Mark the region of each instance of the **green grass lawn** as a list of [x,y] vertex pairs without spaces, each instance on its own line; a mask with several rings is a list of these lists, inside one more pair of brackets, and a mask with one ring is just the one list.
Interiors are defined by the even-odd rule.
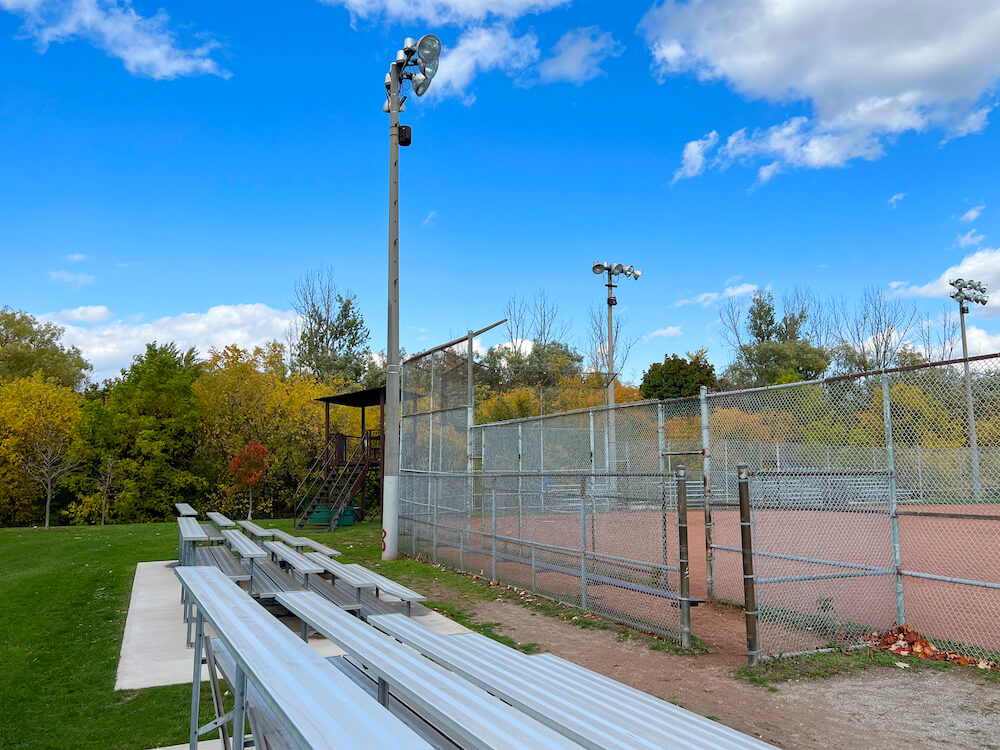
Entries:
[[[177,558],[177,525],[172,523],[41,529],[0,529],[0,675],[0,748],[116,748],[135,750],[186,742],[191,687],[183,685],[115,693],[114,682],[136,563]],[[412,560],[380,562],[380,525],[371,521],[330,534],[310,531],[306,534],[342,550],[344,562],[361,562],[405,584],[428,591],[436,578],[448,578],[449,602],[438,607],[474,628],[517,646],[493,632],[489,624],[475,624],[462,603],[494,597],[487,588],[467,578]],[[292,521],[264,521],[260,524],[292,530]],[[205,693],[202,706],[211,706]]]

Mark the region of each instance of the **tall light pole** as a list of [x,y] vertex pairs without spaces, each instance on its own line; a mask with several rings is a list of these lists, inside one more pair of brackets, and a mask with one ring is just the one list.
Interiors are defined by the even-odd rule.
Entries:
[[606,424],[606,433],[608,441],[607,449],[608,472],[617,471],[615,412],[614,414],[616,372],[614,364],[614,344],[613,307],[618,303],[614,293],[615,286],[614,277],[621,275],[637,280],[643,272],[630,265],[626,266],[620,263],[612,264],[594,261],[592,269],[596,275],[607,274],[607,281],[606,286],[608,290],[607,305],[607,323],[608,327],[606,347],[607,363],[607,396],[608,412]]
[[441,48],[440,40],[435,35],[424,35],[418,42],[408,37],[385,78],[386,100],[382,110],[390,115],[389,239],[388,244],[388,317],[387,330],[384,462],[382,560],[390,560],[398,558],[399,487],[400,360],[399,347],[399,147],[411,145],[410,127],[399,125],[399,113],[405,109],[406,96],[400,94],[408,82],[416,96],[423,96],[437,71]]
[[974,498],[979,503],[982,499],[982,486],[974,412],[965,317],[969,312],[968,301],[986,306],[988,299],[986,295],[987,285],[981,282],[957,278],[948,283],[955,288],[950,296],[959,303],[960,319],[963,353],[968,427],[971,465],[973,477]]

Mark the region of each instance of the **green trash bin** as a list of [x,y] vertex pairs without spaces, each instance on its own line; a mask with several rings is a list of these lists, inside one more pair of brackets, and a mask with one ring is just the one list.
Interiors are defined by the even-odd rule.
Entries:
[[345,509],[338,522],[338,526],[353,526],[355,519],[353,506],[347,506]]

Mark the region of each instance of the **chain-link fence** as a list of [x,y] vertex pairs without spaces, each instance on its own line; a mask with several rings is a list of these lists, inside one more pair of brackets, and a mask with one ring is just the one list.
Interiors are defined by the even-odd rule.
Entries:
[[690,554],[691,597],[744,602],[736,466],[749,465],[762,653],[771,655],[861,644],[870,633],[903,621],[945,648],[981,658],[1000,658],[1000,354],[972,359],[967,373],[962,360],[891,371],[726,393],[701,392],[701,397],[588,408],[539,417],[473,426],[476,367],[470,360],[471,341],[462,341],[404,365],[401,476],[402,511],[400,548],[517,585],[646,630],[676,635],[680,626],[678,526],[675,468],[685,464],[692,549],[704,543],[705,553]]
[[905,622],[946,650],[993,660],[1000,655],[1000,491],[1000,375],[996,356],[973,360],[967,373],[961,361],[766,389],[707,395],[711,454],[712,551],[715,598],[743,602],[737,503],[737,464],[749,466],[761,652],[764,656],[865,643],[871,632]]

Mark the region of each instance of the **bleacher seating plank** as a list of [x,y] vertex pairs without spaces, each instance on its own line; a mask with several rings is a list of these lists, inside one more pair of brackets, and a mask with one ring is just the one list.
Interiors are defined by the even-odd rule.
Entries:
[[315,552],[331,558],[341,556],[341,552],[325,545],[317,542],[307,537],[299,537],[299,540],[304,543],[303,546],[308,547]]
[[274,529],[265,529],[256,524],[251,521],[242,521],[237,521],[237,525],[246,531],[252,537],[260,539],[269,539],[273,537]]
[[194,565],[206,565],[218,567],[230,580],[239,581],[249,581],[251,576],[249,571],[240,565],[229,550],[221,546],[214,546],[210,547],[199,547],[195,548]]
[[179,516],[184,517],[197,517],[198,513],[189,503],[175,503],[174,505],[175,509]]
[[305,575],[322,573],[324,570],[321,566],[301,553],[280,542],[272,541],[263,542],[263,547],[269,554]]
[[398,642],[331,605],[311,592],[279,593],[275,598],[291,613],[343,649],[378,678],[386,682],[389,689],[420,716],[464,747],[480,750],[544,750],[548,748],[579,749],[579,745],[501,701],[459,676],[401,646]]
[[226,529],[221,532],[224,539],[232,551],[236,552],[241,558],[252,559],[265,557],[269,554],[245,535],[233,529]]
[[763,750],[772,746],[713,722],[708,730],[704,719],[681,709],[664,723],[641,720],[624,721],[621,703],[609,700],[607,685],[594,700],[583,700],[575,682],[559,682],[544,678],[544,669],[532,669],[529,657],[475,634],[442,636],[402,615],[394,614],[368,617],[370,623],[447,668],[584,745],[593,748],[686,748],[706,750],[714,748]]
[[200,523],[201,528],[206,534],[208,541],[215,543],[222,542],[223,538],[216,526],[210,523]]
[[206,517],[214,524],[221,529],[230,528],[235,528],[236,524],[221,513],[212,511],[207,513],[206,512]]
[[[299,747],[317,750],[370,750],[374,748],[431,748],[427,743],[303,642],[215,568],[193,566],[174,570],[198,608],[199,618],[204,617],[270,710]],[[201,653],[194,655],[200,664]]]

